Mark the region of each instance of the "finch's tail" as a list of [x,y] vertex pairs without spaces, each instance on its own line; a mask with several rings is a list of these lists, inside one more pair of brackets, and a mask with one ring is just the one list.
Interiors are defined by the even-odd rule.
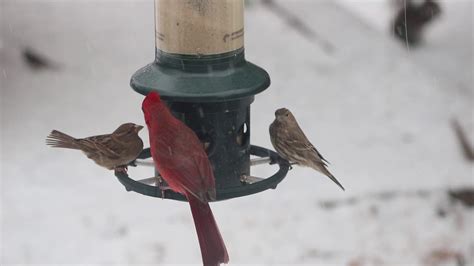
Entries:
[[345,189],[342,185],[327,169],[324,165],[319,165],[316,167],[312,167],[315,169],[321,172],[327,176],[335,183],[344,191],[345,191]]
[[48,136],[46,140],[46,144],[53,147],[63,148],[76,149],[80,149],[80,147],[77,143],[76,139],[68,135],[63,133],[56,130],[53,130]]
[[203,203],[198,199],[190,194],[188,197],[197,233],[200,246],[204,266],[217,266],[223,263],[228,263],[229,259],[225,245],[218,228],[209,205],[208,203]]

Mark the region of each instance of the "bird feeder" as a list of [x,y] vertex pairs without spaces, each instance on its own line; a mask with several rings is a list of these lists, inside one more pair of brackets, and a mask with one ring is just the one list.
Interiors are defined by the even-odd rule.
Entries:
[[[152,91],[158,91],[162,99],[170,109],[174,116],[182,121],[194,131],[202,142],[213,166],[216,182],[217,201],[251,194],[275,187],[286,175],[289,165],[274,152],[260,147],[250,145],[250,105],[254,100],[254,96],[270,86],[270,78],[266,71],[246,60],[244,50],[244,0],[155,0],[155,44],[156,50],[154,62],[137,71],[131,78],[131,86],[136,92],[146,95]],[[159,186],[151,185],[132,179],[125,173],[115,173],[126,189],[150,196],[184,200],[183,196],[168,190],[162,192]],[[246,177],[250,177],[251,155],[264,158],[279,164],[279,169],[273,176],[248,182]],[[139,159],[150,158],[149,148],[142,152]]]

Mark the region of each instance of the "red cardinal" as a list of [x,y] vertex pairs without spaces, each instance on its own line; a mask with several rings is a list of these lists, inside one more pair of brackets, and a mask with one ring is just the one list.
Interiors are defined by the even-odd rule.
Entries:
[[216,199],[215,180],[212,168],[203,146],[193,131],[173,116],[169,110],[161,100],[159,94],[155,92],[150,92],[143,101],[142,108],[149,133],[151,153],[156,166],[163,179],[167,182],[171,190],[183,194],[189,201],[198,237],[204,266],[220,265],[220,263],[228,263],[229,259],[227,251],[208,202]]

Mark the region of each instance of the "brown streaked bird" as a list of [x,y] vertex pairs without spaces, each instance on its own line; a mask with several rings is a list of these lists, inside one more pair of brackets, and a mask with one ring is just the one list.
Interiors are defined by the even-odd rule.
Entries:
[[113,133],[109,134],[100,135],[79,139],[77,139],[56,130],[52,131],[46,140],[46,144],[58,148],[76,149],[83,151],[87,157],[91,159],[97,164],[110,170],[126,171],[129,163],[135,160],[142,150],[143,148],[143,142],[137,133],[144,127],[133,123],[125,123],[118,127]]
[[280,108],[275,113],[275,119],[269,128],[271,141],[274,147],[280,156],[288,161],[292,164],[309,167],[322,173],[329,177],[334,182],[343,190],[346,190],[344,188],[334,176],[328,171],[327,166],[328,161],[324,159],[324,158],[310,142],[307,138],[302,130],[299,126],[293,114],[286,108]]

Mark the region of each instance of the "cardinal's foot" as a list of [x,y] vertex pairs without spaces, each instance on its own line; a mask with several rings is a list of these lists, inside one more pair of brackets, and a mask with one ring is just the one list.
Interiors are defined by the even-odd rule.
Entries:
[[162,199],[164,199],[166,189],[167,190],[171,190],[171,188],[163,183],[161,181],[158,186],[161,191],[161,192]]

